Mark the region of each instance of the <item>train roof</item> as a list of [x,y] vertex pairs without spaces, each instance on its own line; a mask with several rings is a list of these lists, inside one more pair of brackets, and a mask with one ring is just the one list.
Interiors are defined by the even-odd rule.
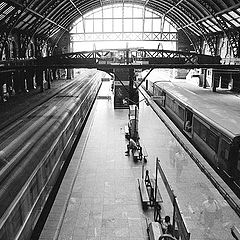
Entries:
[[156,82],[155,84],[163,88],[176,97],[187,106],[193,110],[201,116],[210,120],[208,121],[220,125],[217,127],[223,128],[226,133],[234,135],[232,137],[240,136],[240,95],[234,94],[232,92],[225,90],[217,90],[217,92],[212,92],[211,89],[205,89],[186,82],[183,81],[179,82]]

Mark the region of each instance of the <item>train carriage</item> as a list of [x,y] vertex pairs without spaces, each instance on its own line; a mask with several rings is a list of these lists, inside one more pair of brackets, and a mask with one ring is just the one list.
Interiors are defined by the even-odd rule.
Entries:
[[224,106],[215,95],[215,101],[210,101],[208,96],[202,97],[196,93],[193,93],[182,88],[168,81],[164,82],[159,82],[161,81],[150,84],[155,101],[166,113],[179,128],[190,138],[192,142],[205,158],[217,169],[224,173],[225,178],[239,189],[240,183],[240,125],[239,127],[240,118],[238,114],[237,107],[233,104],[232,108],[228,105]]
[[5,240],[16,239],[29,239],[44,207],[53,187],[57,181],[58,178],[77,137],[87,118],[96,97],[101,84],[100,77],[101,74],[93,72],[79,81],[75,81],[71,84],[35,109],[22,117],[18,122],[8,126],[0,135],[2,140],[0,147],[0,238]]

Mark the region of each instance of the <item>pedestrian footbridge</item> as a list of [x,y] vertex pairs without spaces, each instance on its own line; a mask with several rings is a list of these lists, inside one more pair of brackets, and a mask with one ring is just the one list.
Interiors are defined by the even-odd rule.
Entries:
[[[165,50],[151,49],[128,49],[120,49],[100,50],[76,52],[33,59],[16,60],[4,61],[0,62],[0,70],[25,69],[34,67],[39,68],[96,68],[102,70],[117,68],[140,69],[165,68],[216,68],[222,66],[220,57],[200,54],[189,52]],[[225,67],[229,67],[227,64]]]

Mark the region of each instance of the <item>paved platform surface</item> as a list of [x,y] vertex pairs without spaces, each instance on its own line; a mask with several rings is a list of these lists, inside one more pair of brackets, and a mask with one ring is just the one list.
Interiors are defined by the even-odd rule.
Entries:
[[[128,109],[113,109],[113,101],[105,96],[110,96],[108,82],[104,82],[98,98],[92,111],[63,182],[48,219],[40,237],[41,240],[49,240],[53,239],[66,240],[88,239],[95,240],[147,240],[146,217],[153,218],[152,210],[143,211],[141,205],[136,179],[141,177],[141,162],[134,163],[131,157],[125,157],[126,145],[127,143],[124,136],[124,127],[128,121]],[[193,240],[229,240],[234,239],[230,233],[230,227],[234,224],[240,228],[240,220],[205,176],[187,154],[181,168],[177,167],[177,163],[173,164],[171,153],[170,141],[174,139],[169,131],[152,110],[142,101],[140,107],[139,130],[140,136],[149,154],[148,161],[144,168],[150,170],[150,175],[155,175],[155,158],[159,157],[163,169],[176,195],[185,220]],[[223,220],[215,220],[210,233],[206,235],[204,219],[200,215],[202,204],[210,194],[218,201],[223,213]],[[164,203],[166,214],[172,216],[172,205],[160,178],[158,180]],[[179,148],[182,147],[176,142]]]

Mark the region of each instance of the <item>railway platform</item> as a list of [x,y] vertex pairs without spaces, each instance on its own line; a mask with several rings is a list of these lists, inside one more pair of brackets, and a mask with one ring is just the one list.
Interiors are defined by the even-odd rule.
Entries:
[[[46,240],[56,239],[60,240],[67,239],[75,240],[79,239],[114,240],[148,240],[146,218],[153,219],[153,209],[143,210],[138,189],[137,179],[141,177],[142,163],[133,161],[132,157],[125,156],[127,142],[125,138],[124,126],[128,123],[128,109],[114,109],[110,91],[109,82],[103,82],[101,89],[82,134],[71,161],[39,240]],[[155,161],[158,156],[160,164],[178,200],[178,204],[190,234],[190,239],[197,240],[234,240],[230,231],[233,225],[240,230],[240,219],[205,175],[201,171],[196,164],[185,151],[169,130],[152,109],[142,101],[139,108],[139,130],[140,140],[143,141],[148,153],[147,163],[144,164],[144,169],[149,170],[151,175],[155,176]],[[214,220],[210,230],[206,233],[206,223],[201,213],[203,204],[209,196],[213,197],[218,203],[222,211],[222,218]],[[166,215],[172,216],[173,208],[167,192],[161,179],[158,177],[158,184],[163,200],[163,204]],[[184,163],[179,167],[180,163],[174,162],[172,154],[172,143],[184,152]],[[177,132],[179,140],[185,138]]]

